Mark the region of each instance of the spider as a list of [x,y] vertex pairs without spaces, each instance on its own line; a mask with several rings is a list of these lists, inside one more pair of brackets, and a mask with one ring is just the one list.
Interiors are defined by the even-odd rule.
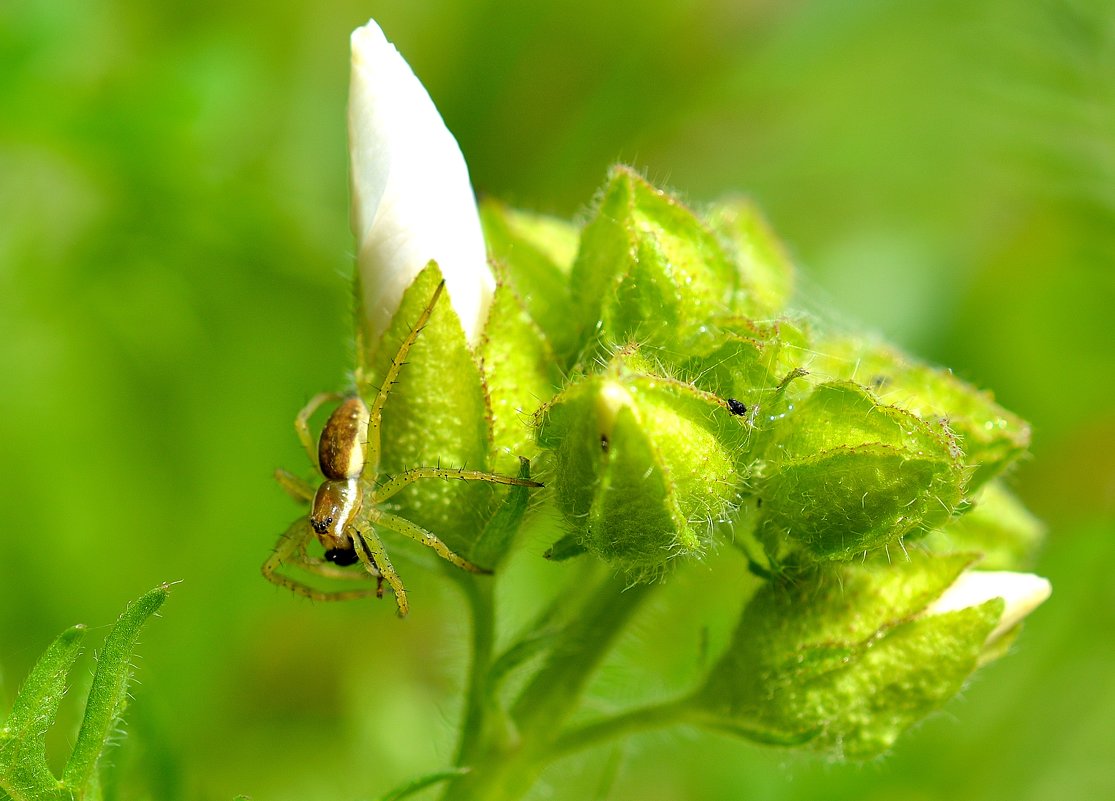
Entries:
[[[415,523],[384,510],[384,503],[410,484],[428,477],[534,487],[543,485],[530,480],[479,471],[422,466],[383,478],[378,474],[382,410],[410,349],[433,312],[445,286],[441,281],[394,356],[370,409],[360,396],[320,392],[297,414],[294,425],[298,436],[309,457],[323,479],[315,491],[313,485],[285,470],[276,470],[276,479],[295,499],[311,504],[310,514],[295,521],[282,536],[261,569],[265,579],[311,599],[327,601],[383,596],[383,582],[389,585],[395,597],[400,618],[407,615],[409,607],[405,589],[376,531],[382,529],[405,535],[434,550],[440,556],[465,571],[482,574],[492,572],[474,564],[449,549],[440,538]],[[321,590],[279,572],[287,561],[325,578],[355,578],[344,568],[360,562],[377,587],[331,591]],[[308,420],[321,406],[331,402],[339,402],[322,429],[315,449]],[[325,549],[323,558],[312,557],[306,548],[314,535]]]

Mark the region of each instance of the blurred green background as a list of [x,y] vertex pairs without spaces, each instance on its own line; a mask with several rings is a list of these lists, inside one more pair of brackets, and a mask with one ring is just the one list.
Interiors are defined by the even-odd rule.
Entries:
[[[625,751],[557,765],[536,797],[586,798],[614,766],[613,799],[1043,799],[1115,797],[1115,583],[1108,579],[1115,557],[1115,10],[1104,0],[956,0],[579,2],[400,0],[303,3],[19,0],[0,4],[0,703],[6,706],[34,658],[64,626],[89,622],[94,643],[128,601],[163,580],[184,580],[142,640],[127,747],[114,753],[126,799],[358,799],[450,762],[468,635],[454,587],[412,566],[405,574],[415,612],[400,624],[384,604],[311,605],[262,581],[257,566],[297,510],[269,478],[274,466],[304,466],[290,421],[311,393],[343,387],[351,356],[345,119],[349,30],[375,15],[424,81],[465,151],[478,192],[563,217],[583,213],[610,162],[627,160],[697,203],[737,189],[756,197],[801,266],[804,302],[870,328],[981,385],[1034,423],[1034,458],[1014,474],[1016,488],[1050,528],[1039,570],[1054,581],[1054,598],[1035,614],[1010,657],[980,672],[968,690],[876,764],[839,765],[688,731],[637,738]],[[654,684],[655,656],[642,653],[640,665],[612,668],[602,685]],[[54,741],[60,760],[92,663],[85,663]],[[545,533],[526,547],[535,559]]]

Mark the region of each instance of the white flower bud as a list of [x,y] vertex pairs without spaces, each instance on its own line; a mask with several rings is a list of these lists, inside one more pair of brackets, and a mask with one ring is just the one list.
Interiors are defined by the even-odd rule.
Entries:
[[463,154],[422,84],[373,20],[351,34],[352,68],[349,103],[349,127],[352,205],[351,224],[358,243],[358,260],[369,341],[374,344],[389,324],[406,290],[431,259],[436,260],[446,281],[448,294],[470,344],[478,342],[496,282],[488,265],[480,221]]
[[926,610],[926,614],[940,614],[980,605],[994,598],[1002,598],[1005,602],[1004,612],[996,628],[988,635],[987,644],[992,643],[1020,622],[1051,595],[1051,583],[1046,579],[1033,574],[1004,571],[988,571],[970,570],[962,573]]

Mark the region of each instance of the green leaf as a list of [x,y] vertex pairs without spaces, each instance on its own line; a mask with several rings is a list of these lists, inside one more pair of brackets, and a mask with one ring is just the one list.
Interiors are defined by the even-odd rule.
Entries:
[[[432,466],[486,470],[490,435],[487,405],[480,368],[467,343],[457,316],[444,294],[414,344],[383,409],[380,475],[394,475],[413,467]],[[457,553],[469,553],[483,527],[483,515],[494,497],[492,485],[475,481],[431,481],[415,481],[391,500],[399,509],[398,514],[432,532]],[[440,271],[432,261],[403,295],[402,302],[372,359],[358,375],[358,392],[371,407],[382,380],[401,343],[429,301],[442,277]],[[473,515],[461,510],[476,510]]]
[[924,611],[956,578],[972,559],[966,556],[931,557],[917,553],[907,562],[886,563],[880,560],[815,569],[786,582],[772,582],[761,588],[747,606],[728,650],[710,674],[696,701],[724,728],[733,723],[741,732],[758,731],[767,739],[802,737],[810,747],[849,758],[869,758],[886,750],[905,729],[938,708],[958,692],[978,664],[987,638],[1003,613],[1002,599],[944,614],[924,615]]
[[624,345],[630,342],[666,348],[673,352],[690,352],[709,337],[708,321],[731,314],[739,281],[739,271],[726,255],[717,237],[676,199],[648,183],[627,167],[613,168],[594,215],[582,234],[581,245],[571,276],[575,316],[583,344]]
[[747,292],[753,317],[768,318],[783,313],[794,291],[794,267],[784,248],[755,204],[746,198],[734,197],[725,199],[714,205],[706,214],[706,219],[711,228],[725,240],[741,271],[743,289]]
[[816,348],[817,353],[808,369],[819,375],[850,379],[872,387],[883,401],[911,412],[924,420],[945,419],[956,437],[965,463],[973,468],[970,484],[971,492],[999,475],[1026,453],[1030,439],[1030,427],[1020,418],[997,404],[990,393],[978,390],[957,378],[949,371],[930,367],[892,347],[865,338],[848,336],[821,341]]
[[468,768],[456,768],[432,773],[413,780],[383,795],[378,797],[377,801],[400,801],[434,785],[459,777],[468,773]]
[[569,273],[578,248],[579,230],[565,220],[513,210],[497,201],[487,200],[481,204],[480,211],[490,258],[508,277],[518,296],[522,298],[532,318],[543,331],[557,353],[568,363],[576,353],[576,329],[569,323],[573,318],[573,308],[569,285]]
[[885,406],[856,384],[844,382],[819,385],[803,400],[790,404],[764,438],[763,463],[758,467],[753,491],[762,500],[757,535],[774,561],[781,562],[796,551],[811,559],[846,560],[913,535],[923,534],[948,518],[962,498],[965,478],[956,445],[945,425],[933,426],[900,409]]
[[[507,487],[506,494],[502,502],[490,519],[486,523],[469,555],[469,559],[475,564],[493,570],[509,554],[513,538],[519,529],[529,503],[529,487],[512,485]],[[530,480],[530,462],[525,458],[520,460],[520,467],[517,477],[526,480]]]
[[85,626],[75,626],[58,637],[35,665],[16,698],[11,712],[0,731],[0,798],[9,798],[13,801],[46,801],[50,799],[75,799],[95,801],[101,797],[96,766],[106,747],[110,736],[116,731],[127,700],[127,685],[130,679],[130,661],[140,627],[161,605],[167,596],[167,585],[162,585],[130,604],[110,633],[98,658],[96,670],[86,703],[84,719],[61,781],[52,774],[46,762],[45,735],[55,719],[68,675],[77,656],[85,633]]
[[96,767],[108,744],[109,738],[117,727],[128,702],[128,685],[131,679],[131,659],[139,633],[143,625],[159,608],[168,597],[168,587],[164,585],[152,590],[128,605],[108,636],[97,660],[97,666],[87,700],[84,718],[74,748],[63,775],[63,780],[68,789],[80,798],[90,797],[88,792],[97,782]]
[[929,534],[924,541],[924,546],[936,552],[976,552],[982,554],[980,568],[986,570],[1022,570],[1032,567],[1046,529],[1002,483],[996,481],[986,485],[974,500],[972,509]]
[[65,631],[51,644],[32,669],[15,699],[11,711],[0,730],[0,789],[15,801],[61,798],[61,784],[47,766],[45,736],[55,719],[61,699],[65,692],[68,673],[79,653],[86,629],[79,624]]

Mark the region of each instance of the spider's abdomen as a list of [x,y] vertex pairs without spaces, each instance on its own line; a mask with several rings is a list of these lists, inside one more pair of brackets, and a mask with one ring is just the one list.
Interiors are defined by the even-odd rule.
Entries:
[[366,404],[358,397],[348,397],[331,414],[320,435],[318,453],[321,472],[327,480],[345,480],[359,478],[365,466],[367,443],[367,433],[370,416]]

